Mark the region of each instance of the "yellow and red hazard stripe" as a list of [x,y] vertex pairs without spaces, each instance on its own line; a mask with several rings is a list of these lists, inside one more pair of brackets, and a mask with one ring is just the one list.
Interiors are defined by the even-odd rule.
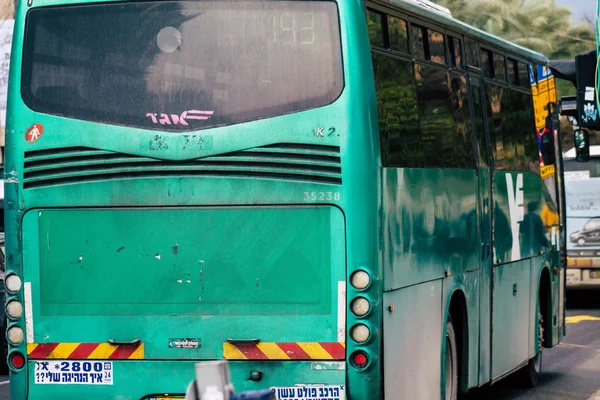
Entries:
[[108,359],[113,360],[144,359],[144,344],[140,343],[135,345],[115,345],[107,343],[43,343],[39,344],[27,344],[27,354],[30,359]]
[[261,342],[257,344],[233,344],[226,342],[223,345],[223,358],[230,360],[345,360],[345,343],[341,342]]

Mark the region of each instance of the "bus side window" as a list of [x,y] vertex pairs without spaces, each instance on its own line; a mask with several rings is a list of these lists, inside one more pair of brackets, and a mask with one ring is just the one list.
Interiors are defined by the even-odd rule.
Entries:
[[537,149],[537,141],[531,95],[512,89],[491,84],[488,84],[486,90],[489,104],[488,112],[491,116],[490,121],[490,134],[492,141],[492,147],[496,170],[510,170],[531,171],[539,174],[539,157]]
[[412,50],[413,54],[417,60],[423,60],[423,61],[427,60],[426,55],[426,46],[425,42],[426,38],[426,29],[412,24],[411,29],[411,34]]
[[506,82],[507,80],[506,68],[505,61],[505,56],[494,53],[493,55],[494,73],[494,78],[499,81]]
[[508,67],[509,79],[508,79],[511,84],[515,86],[519,86],[519,78],[520,80],[517,61],[509,58],[507,61],[508,61]]
[[407,24],[404,20],[394,17],[388,16],[388,24],[390,45],[390,49],[395,51],[399,51],[404,53],[408,53],[408,43]]
[[473,117],[477,139],[478,158],[479,166],[489,167],[488,152],[486,148],[485,125],[483,106],[483,100],[481,94],[480,82],[477,82],[477,85],[471,85],[471,96],[472,94],[474,112]]
[[521,93],[521,100],[519,106],[518,118],[521,135],[528,139],[523,141],[525,145],[525,154],[524,159],[526,160],[528,168],[527,169],[537,174],[540,174],[540,165],[537,136],[537,130],[535,126],[535,120],[533,102],[531,93]]
[[531,89],[531,85],[529,71],[528,65],[522,62],[517,62],[518,65],[519,83],[520,86],[526,89]]
[[488,104],[488,119],[489,129],[492,145],[492,150],[494,161],[494,167],[499,170],[510,169],[505,160],[511,160],[514,151],[514,147],[511,140],[506,136],[508,133],[506,129],[507,115],[507,111],[503,108],[507,106],[503,100],[506,95],[506,89],[500,86],[487,83],[486,89]]
[[450,66],[457,68],[462,68],[462,45],[460,39],[453,37],[449,36],[448,39],[450,58]]
[[443,34],[434,30],[430,29],[428,30],[429,52],[429,59],[433,62],[439,64],[446,64],[446,54],[445,39]]
[[[466,80],[461,76],[454,78],[453,87],[450,87],[450,76],[446,70],[424,65],[415,64],[415,74],[417,81],[417,93],[420,127],[421,137],[426,168],[475,168],[473,145],[470,134],[470,120],[467,126],[465,121],[469,108],[466,98]],[[456,125],[463,125],[461,128]]]
[[467,64],[471,67],[480,69],[480,61],[479,46],[477,41],[469,38],[465,38],[465,48],[466,58]]
[[371,10],[367,10],[367,16],[368,30],[371,46],[374,46],[383,48],[385,47],[384,38],[383,14]]
[[424,159],[417,106],[416,89],[412,62],[405,61],[388,56],[372,53],[378,113],[382,162],[384,167],[424,167]]
[[452,167],[469,168],[476,168],[475,154],[473,144],[471,118],[467,85],[467,80],[464,75],[455,73],[451,75],[451,95],[453,115],[453,133],[455,158]]
[[481,55],[482,57],[482,67],[484,74],[485,78],[494,78],[493,63],[493,56],[491,52],[487,50],[483,50]]

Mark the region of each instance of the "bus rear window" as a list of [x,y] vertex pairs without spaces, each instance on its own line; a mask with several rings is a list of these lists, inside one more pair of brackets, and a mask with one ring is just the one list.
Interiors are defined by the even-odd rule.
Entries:
[[337,6],[328,1],[245,1],[191,2],[162,1],[72,6],[31,9],[27,18],[21,89],[24,102],[35,111],[77,119],[141,128],[174,131],[189,131],[277,116],[328,105],[338,97],[344,85]]

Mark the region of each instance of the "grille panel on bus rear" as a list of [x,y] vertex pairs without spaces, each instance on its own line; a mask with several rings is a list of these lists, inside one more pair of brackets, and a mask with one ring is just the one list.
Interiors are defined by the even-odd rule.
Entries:
[[339,147],[331,146],[296,144],[277,144],[187,161],[169,161],[83,147],[75,147],[25,152],[24,189],[29,189],[59,185],[109,180],[171,176],[214,176],[286,180],[341,185],[341,164]]

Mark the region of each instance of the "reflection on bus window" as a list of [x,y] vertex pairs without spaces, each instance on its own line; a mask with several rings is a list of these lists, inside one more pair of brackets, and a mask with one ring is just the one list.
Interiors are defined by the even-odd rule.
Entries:
[[424,39],[425,41],[425,28],[413,25],[411,28],[411,37],[413,54],[417,60],[426,60],[425,44]]
[[481,54],[482,62],[482,66],[484,74],[484,76],[488,78],[492,78],[494,77],[493,66],[492,58],[492,54],[490,51],[484,50],[483,50]]
[[451,67],[462,68],[462,47],[460,39],[455,38],[450,36],[448,42],[450,47]]
[[388,27],[389,31],[390,47],[392,50],[404,52],[404,53],[408,52],[408,46],[407,25],[406,21],[393,17],[388,17]]
[[479,46],[477,41],[469,38],[465,38],[465,49],[467,64],[472,67],[480,68],[479,50]]
[[520,86],[524,88],[531,89],[531,85],[529,72],[528,65],[524,63],[520,62],[518,62],[518,66],[519,82]]
[[428,32],[429,39],[430,61],[440,64],[446,64],[446,60],[445,39],[443,34],[439,32],[430,29]]
[[508,79],[510,83],[516,86],[519,86],[519,73],[518,68],[517,61],[509,58],[507,61],[508,69],[508,75],[509,79]]
[[367,11],[368,32],[371,45],[383,48],[385,46],[384,42],[382,14],[371,10]]
[[494,69],[494,77],[499,81],[506,82],[506,69],[504,56],[500,55],[494,53],[493,57]]
[[409,62],[373,53],[373,61],[377,100],[382,158],[383,165],[387,167],[398,167],[405,166],[424,167],[424,157],[421,142],[421,133],[419,127],[419,119],[417,105],[416,89],[413,65]]

